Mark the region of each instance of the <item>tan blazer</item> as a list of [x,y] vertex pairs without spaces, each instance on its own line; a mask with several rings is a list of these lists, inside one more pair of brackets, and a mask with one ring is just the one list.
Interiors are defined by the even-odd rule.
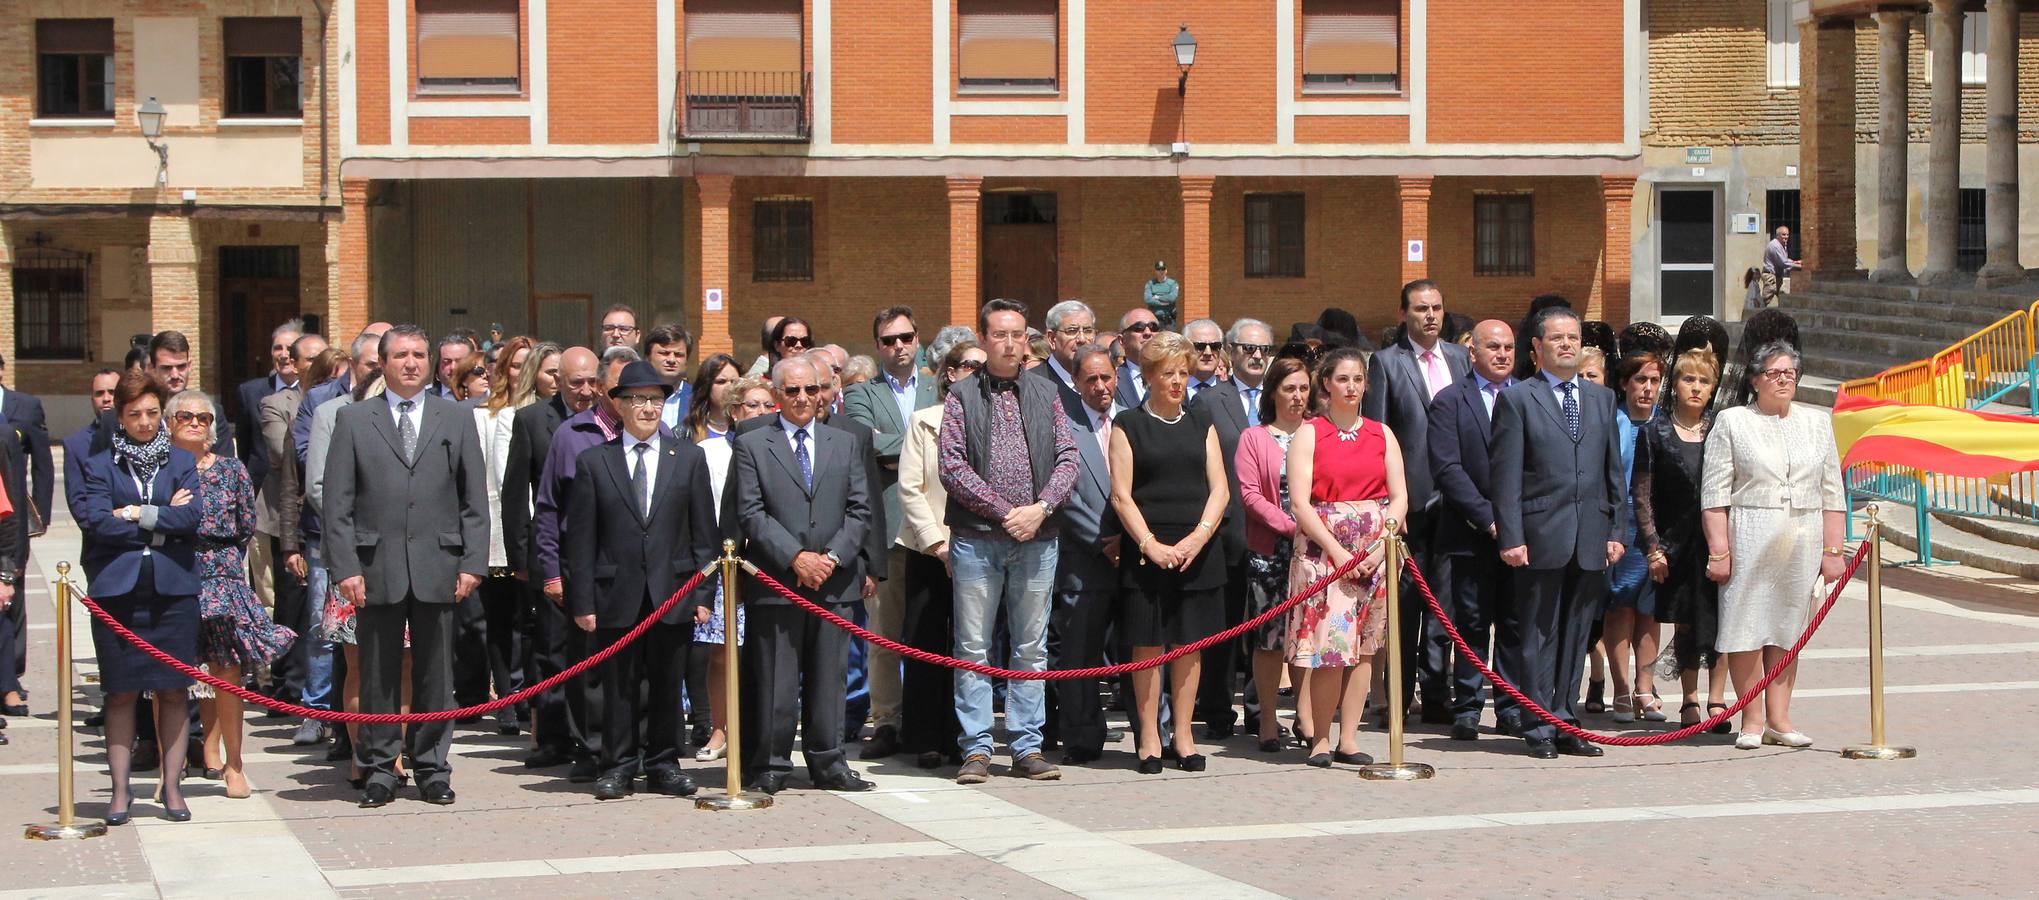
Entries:
[[1719,413],[1707,439],[1702,480],[1702,508],[1730,507],[1841,511],[1845,509],[1839,458],[1828,411],[1794,402],[1790,415],[1780,420],[1757,412],[1754,406],[1730,408]]
[[915,412],[907,429],[899,466],[898,495],[901,514],[896,543],[915,552],[925,553],[935,545],[950,540],[950,532],[945,522],[947,495],[940,479],[937,440],[944,407],[939,403]]

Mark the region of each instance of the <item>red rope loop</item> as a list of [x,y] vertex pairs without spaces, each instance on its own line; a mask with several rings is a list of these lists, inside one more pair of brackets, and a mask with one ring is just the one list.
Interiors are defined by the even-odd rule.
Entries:
[[[1302,601],[1322,591],[1363,562],[1363,555],[1354,555],[1348,562],[1309,585],[1306,589],[1243,623],[1155,657],[1138,662],[1080,669],[1029,671],[1000,668],[986,664],[961,660],[907,645],[872,632],[800,595],[746,561],[743,568],[768,588],[812,614],[862,640],[917,661],[1007,680],[1101,679],[1156,667],[1247,633],[1286,613]],[[1367,617],[1378,604],[1370,601],[1361,609],[1355,627],[1363,627]]]
[[151,657],[188,677],[253,703],[294,716],[330,722],[364,724],[408,724],[451,720],[484,715],[525,700],[553,688],[603,662],[642,636],[719,566],[719,562],[692,577],[650,615],[609,646],[553,676],[505,697],[463,708],[419,713],[354,713],[332,710],[321,710],[281,701],[218,678],[173,656],[143,639],[110,615],[90,597],[74,589],[73,594],[100,623]]
[[1431,613],[1444,628],[1459,650],[1498,689],[1503,691],[1526,709],[1567,735],[1591,742],[1616,746],[1651,746],[1680,740],[1702,732],[1732,717],[1762,694],[1765,688],[1795,661],[1829,613],[1867,554],[1870,544],[1865,540],[1859,546],[1841,577],[1802,634],[1778,663],[1767,671],[1755,685],[1729,708],[1700,722],[1674,731],[1647,735],[1606,735],[1588,731],[1559,719],[1495,673],[1462,636],[1441,606],[1412,558],[1406,565]]

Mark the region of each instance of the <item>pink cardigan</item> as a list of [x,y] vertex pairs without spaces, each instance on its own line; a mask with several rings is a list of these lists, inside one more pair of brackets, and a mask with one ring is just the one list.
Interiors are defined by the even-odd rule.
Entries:
[[1246,513],[1248,544],[1252,552],[1266,556],[1274,552],[1277,539],[1294,536],[1296,528],[1295,520],[1280,506],[1280,487],[1285,464],[1285,453],[1265,426],[1255,426],[1242,434],[1236,450],[1235,468]]

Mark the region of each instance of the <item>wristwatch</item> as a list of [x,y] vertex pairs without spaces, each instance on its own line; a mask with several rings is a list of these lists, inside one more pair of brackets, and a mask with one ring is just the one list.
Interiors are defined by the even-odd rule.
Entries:
[[0,568],[0,585],[12,586],[17,584],[15,573],[10,569]]
[[840,567],[842,563],[837,554],[832,550],[827,550],[823,555],[834,565]]

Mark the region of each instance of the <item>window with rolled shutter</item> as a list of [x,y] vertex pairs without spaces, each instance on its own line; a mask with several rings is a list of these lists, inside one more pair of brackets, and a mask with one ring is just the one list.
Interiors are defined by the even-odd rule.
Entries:
[[1056,0],[957,0],[959,85],[966,87],[1053,87],[1057,84],[1058,62],[1058,8]]
[[1303,0],[1303,77],[1305,90],[1330,91],[1391,91],[1399,88],[1400,47],[1399,42],[1400,0]]
[[691,72],[798,73],[804,71],[802,47],[802,4],[797,0],[689,0],[685,4],[686,68]]
[[41,19],[36,21],[36,117],[106,118],[112,116],[114,79],[113,62],[113,28],[111,19]]
[[222,20],[222,40],[225,58],[223,114],[228,117],[300,116],[302,112],[301,81],[301,57],[304,40],[301,19],[293,17],[230,17]]
[[516,89],[520,83],[519,3],[515,0],[416,0],[416,78],[420,89],[447,88]]

